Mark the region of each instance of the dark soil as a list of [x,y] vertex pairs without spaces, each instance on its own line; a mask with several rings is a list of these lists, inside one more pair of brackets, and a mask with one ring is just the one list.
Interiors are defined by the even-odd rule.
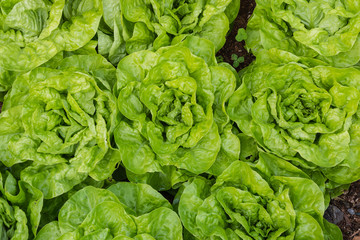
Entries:
[[[329,207],[325,213],[325,218],[331,222],[338,225],[343,232],[344,240],[360,240],[360,180],[351,185],[349,189],[342,195],[332,200]],[[230,56],[233,54],[244,57],[244,61],[235,69],[240,70],[247,66],[255,59],[253,55],[247,52],[244,46],[245,45],[244,41],[240,42],[235,41],[235,37],[239,28],[246,28],[247,21],[248,21],[255,6],[255,0],[241,0],[241,7],[239,15],[235,21],[234,21],[232,29],[228,36],[225,46],[218,52],[217,56],[221,56],[224,61],[233,65],[233,61]],[[0,113],[1,111],[2,104],[0,101]]]
[[329,207],[325,213],[325,218],[330,221],[338,225],[341,229],[343,233],[344,240],[360,240],[360,181],[356,181],[358,182],[353,183],[348,190],[344,192],[344,194],[338,197],[333,199]]
[[255,58],[254,56],[245,49],[245,45],[244,41],[238,42],[235,39],[239,28],[246,28],[247,23],[255,7],[255,0],[241,0],[241,6],[238,17],[236,19],[232,24],[232,28],[227,38],[226,44],[224,46],[217,54],[218,58],[220,55],[225,63],[226,62],[232,65],[234,61],[231,58],[231,54],[235,54],[240,57],[244,57],[244,62],[239,65],[236,69],[238,71],[244,68],[250,64]]

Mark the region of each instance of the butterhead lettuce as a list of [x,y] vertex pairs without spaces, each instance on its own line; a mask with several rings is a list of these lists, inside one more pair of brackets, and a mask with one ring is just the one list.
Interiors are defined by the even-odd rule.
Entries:
[[118,107],[124,118],[115,131],[115,140],[120,151],[122,162],[127,170],[130,180],[138,182],[146,182],[160,190],[166,190],[178,183],[182,182],[192,175],[206,172],[214,164],[221,146],[221,134],[230,121],[225,109],[225,103],[235,89],[236,78],[230,67],[216,64],[213,44],[207,40],[194,37],[190,37],[181,44],[162,48],[155,52],[141,51],[132,54],[121,60],[118,66],[116,91],[118,95]]
[[100,26],[98,33],[99,49],[99,53],[107,57],[113,64],[117,64],[123,57],[134,52],[142,50],[155,50],[181,41],[186,37],[190,35],[197,36],[207,39],[213,42],[217,51],[225,44],[225,37],[229,29],[229,25],[236,17],[240,7],[240,0],[215,0],[211,1],[201,0],[130,0],[121,0],[117,1],[107,0],[103,0],[103,22]]
[[100,55],[74,55],[61,61],[57,69],[41,67],[19,76],[14,83],[13,87],[6,97],[0,117],[0,152],[1,162],[9,168],[20,163],[24,168],[21,172],[21,179],[42,191],[46,199],[52,198],[65,193],[84,180],[90,175],[94,179],[99,181],[110,177],[120,159],[111,145],[110,139],[119,118],[117,113],[115,97],[111,94],[111,89],[116,79],[115,68]]
[[360,179],[360,69],[360,5],[358,0],[257,0],[257,6],[247,28],[246,46],[257,56],[256,62],[238,74],[229,64],[216,62],[215,54],[224,44],[226,35],[239,10],[241,0],[0,0],[0,101],[5,101],[0,116],[0,239],[25,240],[71,239],[158,240],[241,240],[302,240],[342,240],[340,229],[323,219],[324,212],[330,201],[352,182]]
[[224,240],[249,239],[312,239],[316,240],[327,239],[342,239],[340,229],[324,220],[322,216],[325,210],[323,195],[320,189],[312,180],[298,176],[274,176],[268,177],[260,172],[257,168],[241,161],[235,161],[218,176],[215,182],[198,176],[186,184],[180,196],[178,210],[182,223],[192,237],[187,239],[220,239]]
[[300,0],[256,0],[256,7],[252,16],[247,25],[247,31],[248,37],[246,41],[247,46],[256,56],[260,50],[275,48],[287,51],[299,56],[320,60],[324,63],[320,65],[328,64],[337,67],[346,67],[359,65],[360,57],[360,6],[358,0],[312,0],[308,1]]
[[162,48],[156,52],[142,51],[131,54],[122,60],[118,65],[117,76],[118,108],[125,118],[119,125],[115,132],[115,140],[119,148],[124,165],[130,171],[137,174],[144,174],[148,172],[162,172],[162,166],[169,165],[175,166],[197,174],[204,172],[212,166],[220,147],[220,139],[213,115],[214,94],[211,79],[211,70],[204,60],[192,54],[190,50],[183,46],[172,46],[170,47]]
[[2,1],[1,4],[0,30],[2,34],[0,40],[0,67],[12,71],[28,71],[38,66],[52,58],[57,53],[63,50],[68,51],[73,51],[83,46],[90,41],[95,34],[102,14],[101,1],[97,0],[86,1],[82,0],[73,1],[63,0],[56,0],[52,2],[40,0],[24,0],[20,1]]
[[359,125],[360,71],[355,68],[344,68],[340,69],[328,66],[320,66],[309,68],[295,62],[287,64],[277,63],[265,63],[257,62],[242,73],[242,84],[230,98],[227,110],[231,119],[235,121],[242,132],[254,138],[261,149],[284,158],[305,170],[313,172],[319,171],[332,181],[338,184],[347,184],[360,179],[360,164],[358,152],[359,143],[358,134]]
[[0,174],[0,235],[1,239],[26,240],[32,238],[36,235],[40,220],[40,214],[43,204],[43,195],[41,191],[33,187],[29,184],[23,181],[17,181],[15,177],[10,172],[2,170],[5,167],[0,163],[1,170]]
[[40,0],[21,0],[17,1],[0,1],[0,92],[7,91],[15,79],[11,76],[18,72],[26,72],[35,68],[46,62],[62,51],[74,51],[86,45],[95,35],[102,15],[102,5],[100,0],[56,0],[52,1]]
[[106,189],[101,189],[88,186],[77,192],[64,204],[60,210],[57,221],[52,222],[42,228],[35,240],[50,239],[93,239],[140,240],[144,239],[153,240],[165,240],[169,239],[182,240],[182,226],[179,217],[173,210],[169,202],[159,193],[146,184],[136,184],[124,182],[120,182]]

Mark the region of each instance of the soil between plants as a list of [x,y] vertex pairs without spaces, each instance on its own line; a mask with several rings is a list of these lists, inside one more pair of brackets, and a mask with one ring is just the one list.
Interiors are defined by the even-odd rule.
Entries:
[[232,65],[234,61],[231,59],[231,55],[234,54],[238,55],[240,57],[244,57],[244,62],[239,65],[236,69],[238,71],[244,68],[250,64],[256,58],[245,49],[245,41],[237,42],[235,38],[237,34],[239,28],[246,28],[247,23],[255,7],[255,0],[241,0],[241,7],[238,16],[232,24],[230,33],[228,34],[226,42],[224,46],[217,54],[217,56],[221,56],[224,62],[226,62]]
[[[339,226],[343,234],[344,240],[360,240],[360,180],[350,185],[352,186],[342,195],[332,200],[324,216],[327,220]],[[236,69],[238,71],[249,65],[255,58],[252,54],[246,51],[244,41],[240,42],[235,41],[235,37],[239,28],[246,28],[247,23],[255,7],[255,0],[241,0],[241,8],[238,16],[232,25],[232,28],[227,38],[227,41],[224,47],[218,52],[217,56],[222,56],[224,62],[227,62],[232,65],[234,63],[230,56],[233,54],[244,57],[244,62],[239,65]],[[2,106],[2,102],[0,102],[0,113]]]

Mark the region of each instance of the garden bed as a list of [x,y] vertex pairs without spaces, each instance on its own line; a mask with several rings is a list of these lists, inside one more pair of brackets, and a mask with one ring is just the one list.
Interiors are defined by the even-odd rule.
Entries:
[[[329,207],[325,213],[325,218],[329,221],[337,225],[341,228],[345,240],[360,240],[360,180],[351,185],[349,189],[342,195],[332,200]],[[235,38],[239,28],[246,28],[246,24],[252,13],[255,7],[255,0],[242,0],[240,12],[237,18],[232,25],[232,29],[227,38],[226,45],[217,53],[218,59],[229,63],[235,67],[237,71],[239,71],[247,66],[255,59],[254,56],[246,51],[244,41],[238,42]],[[238,57],[243,57],[244,61],[237,65],[234,65],[234,54]],[[0,101],[0,113],[1,111],[2,104]]]

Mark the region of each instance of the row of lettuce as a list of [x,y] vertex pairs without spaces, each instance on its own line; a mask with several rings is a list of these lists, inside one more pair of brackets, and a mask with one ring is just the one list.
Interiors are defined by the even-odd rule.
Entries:
[[[247,29],[247,46],[256,56],[256,61],[238,74],[229,64],[216,62],[215,54],[224,44],[229,25],[237,16],[240,0],[197,1],[91,0],[64,1],[23,0],[19,1],[0,1],[0,92],[5,95],[0,120],[0,234],[2,239],[228,239],[342,239],[340,229],[322,218],[331,198],[336,196],[351,183],[360,179],[360,53],[360,5],[357,0],[259,1]],[[170,203],[160,192],[174,200]]]

